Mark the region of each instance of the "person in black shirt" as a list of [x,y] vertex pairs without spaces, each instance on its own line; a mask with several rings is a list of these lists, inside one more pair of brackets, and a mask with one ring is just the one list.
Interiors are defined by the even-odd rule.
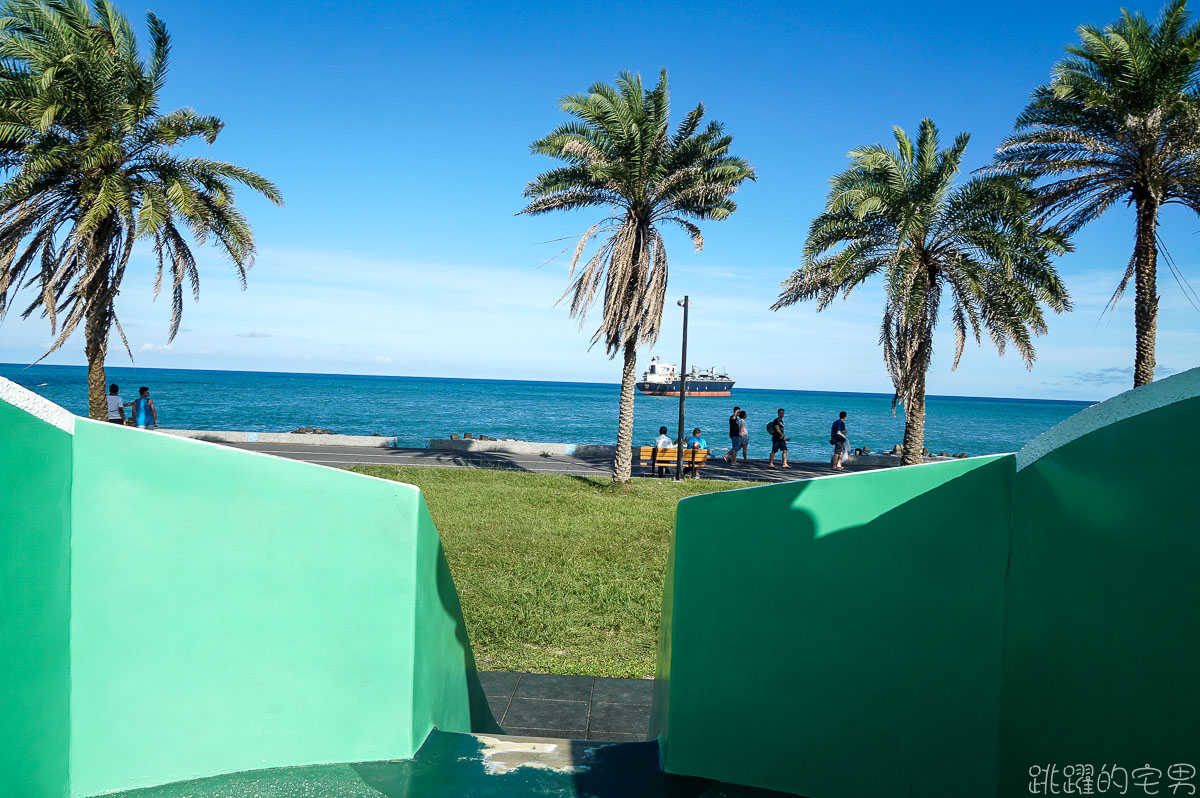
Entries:
[[[744,410],[738,411],[738,425],[742,455],[742,461],[744,465],[747,458],[747,453],[749,440],[748,429],[746,419],[748,413]],[[733,457],[736,462],[736,449]]]
[[736,454],[741,445],[738,420],[739,406],[734,406],[733,412],[729,418],[729,435],[731,442],[730,451],[722,457],[726,462],[731,464],[736,461]]
[[785,412],[783,408],[778,408],[777,417],[767,424],[767,431],[771,434],[772,442],[771,452],[767,468],[775,468],[774,459],[776,452],[782,452],[781,468],[790,469],[787,460],[787,442],[789,438],[784,435],[784,416]]
[[830,443],[834,446],[834,451],[831,461],[831,465],[834,470],[844,470],[842,462],[845,456],[848,437],[846,430],[846,425],[845,420],[847,416],[847,412],[843,411],[839,414],[839,418],[833,422],[831,429],[831,436]]

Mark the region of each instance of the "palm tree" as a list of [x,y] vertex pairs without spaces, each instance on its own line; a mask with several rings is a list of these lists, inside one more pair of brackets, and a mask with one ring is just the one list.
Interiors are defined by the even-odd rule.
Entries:
[[906,417],[902,465],[922,463],[925,413],[925,383],[944,291],[949,299],[956,344],[953,368],[958,366],[969,334],[979,343],[984,330],[1002,355],[1010,341],[1030,369],[1035,358],[1032,335],[1046,332],[1042,303],[1057,312],[1070,309],[1068,295],[1049,259],[1070,246],[1061,232],[1039,226],[1031,219],[1032,195],[1026,179],[1010,176],[978,177],[956,188],[954,183],[969,136],[961,133],[949,149],[939,150],[938,130],[930,119],[922,120],[915,145],[900,127],[895,128],[896,151],[874,144],[848,153],[853,166],[832,179],[825,210],[812,222],[804,249],[804,265],[785,280],[774,310],[813,298],[821,311],[839,294],[846,296],[876,274],[884,276],[885,304],[880,336],[886,367],[894,385],[893,409],[902,402]]
[[106,415],[104,360],[113,324],[125,341],[113,307],[136,239],[149,239],[157,258],[156,296],[166,273],[172,300],[169,338],[173,339],[180,322],[185,281],[198,296],[198,270],[189,239],[201,245],[210,240],[230,259],[243,285],[256,251],[251,227],[234,203],[233,185],[239,182],[281,205],[279,190],[263,177],[234,164],[175,154],[176,147],[198,137],[212,145],[224,124],[218,119],[185,109],[159,114],[159,97],[167,73],[170,41],[166,28],[154,14],[147,14],[151,45],[148,62],[142,60],[131,24],[110,1],[97,0],[90,6],[83,0],[9,0],[0,12],[0,151],[10,175],[0,190],[0,316],[7,312],[18,289],[29,288],[37,293],[22,315],[26,317],[40,310],[57,336],[49,352],[55,351],[83,323],[88,374],[89,416],[102,419]]
[[[728,154],[732,139],[716,121],[700,129],[705,110],[701,103],[686,115],[672,136],[669,130],[669,95],[665,68],[655,89],[644,91],[640,75],[621,73],[615,87],[596,82],[586,94],[570,94],[559,101],[560,109],[579,120],[565,123],[531,145],[532,152],[562,160],[567,164],[541,174],[527,185],[523,195],[530,199],[523,215],[601,206],[612,213],[586,230],[575,247],[570,270],[570,285],[559,301],[571,295],[570,314],[583,324],[599,289],[603,285],[603,319],[591,342],[603,342],[610,357],[623,354],[618,434],[613,480],[620,483],[630,479],[636,354],[640,344],[653,344],[658,337],[667,282],[666,248],[659,228],[664,222],[679,226],[690,236],[698,252],[704,244],[697,220],[725,220],[737,207],[730,197],[744,180],[755,180],[755,172],[745,160]],[[582,269],[577,268],[591,238],[609,234]]]
[[1121,19],[1102,29],[1088,26],[1079,27],[1080,45],[1065,48],[1070,56],[1056,65],[1050,84],[1039,87],[1016,121],[1016,132],[999,147],[993,174],[1029,174],[1051,180],[1039,189],[1040,205],[1070,235],[1122,199],[1136,208],[1135,244],[1132,256],[1109,304],[1115,307],[1132,277],[1135,285],[1135,388],[1154,380],[1158,297],[1156,284],[1158,212],[1164,205],[1177,202],[1200,214],[1200,26],[1190,22],[1185,0],[1175,0],[1166,7],[1156,27],[1139,14],[1122,11]]

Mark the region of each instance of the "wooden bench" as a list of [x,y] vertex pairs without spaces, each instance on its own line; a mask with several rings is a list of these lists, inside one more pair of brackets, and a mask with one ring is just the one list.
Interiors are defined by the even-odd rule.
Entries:
[[[651,466],[652,476],[658,467],[674,467],[678,460],[678,452],[676,448],[660,449],[649,446],[637,447],[639,464]],[[682,453],[685,470],[689,469],[698,477],[697,468],[705,468],[709,450],[703,449],[684,449]]]

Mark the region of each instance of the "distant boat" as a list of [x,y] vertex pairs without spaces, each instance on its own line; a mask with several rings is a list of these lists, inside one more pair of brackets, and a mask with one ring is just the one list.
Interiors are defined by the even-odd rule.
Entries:
[[[680,393],[680,379],[675,365],[662,363],[657,357],[652,357],[649,366],[636,386],[637,390],[645,395],[678,397]],[[718,373],[714,367],[702,372],[694,367],[686,375],[686,397],[730,397],[734,382],[726,373]]]
[[48,383],[41,383],[36,386],[37,387],[43,387],[48,386]]

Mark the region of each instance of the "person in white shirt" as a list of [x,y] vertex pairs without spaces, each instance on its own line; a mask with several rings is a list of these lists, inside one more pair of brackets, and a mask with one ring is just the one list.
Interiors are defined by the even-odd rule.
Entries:
[[[660,426],[659,433],[653,444],[656,449],[672,449],[675,445],[668,435],[668,428],[665,426]],[[668,466],[662,465],[657,466],[657,475],[661,477],[669,474],[669,470]]]
[[119,394],[119,387],[116,383],[109,386],[109,394],[107,397],[107,422],[124,425],[125,419],[124,405]]

